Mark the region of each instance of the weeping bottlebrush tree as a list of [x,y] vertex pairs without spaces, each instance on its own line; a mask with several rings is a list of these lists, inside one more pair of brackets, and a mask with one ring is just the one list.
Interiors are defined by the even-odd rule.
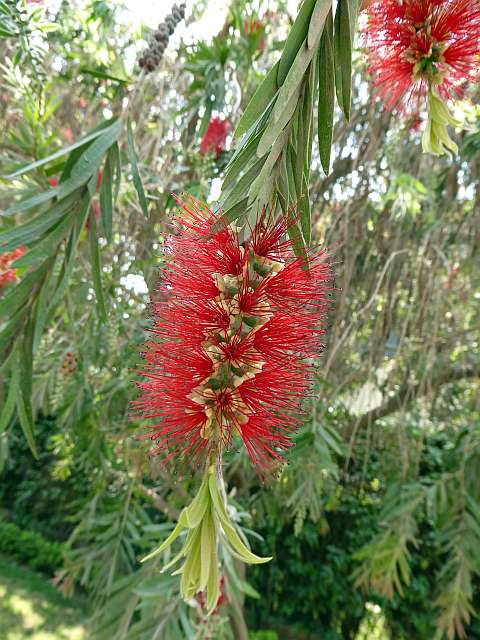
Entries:
[[[480,134],[475,82],[479,69],[480,3],[462,0],[383,2],[304,0],[293,17],[285,3],[244,0],[227,6],[217,34],[207,40],[198,37],[210,6],[173,5],[161,24],[139,35],[125,25],[120,8],[106,3],[64,3],[57,10],[35,3],[0,3],[3,80],[0,113],[4,127],[0,239],[1,459],[5,476],[15,472],[15,451],[21,431],[35,457],[45,440],[36,424],[38,415],[53,416],[57,430],[47,440],[55,483],[80,475],[82,490],[70,506],[65,566],[56,581],[67,594],[83,586],[92,602],[91,638],[248,638],[245,611],[256,626],[277,628],[281,637],[295,631],[335,638],[358,638],[367,601],[381,603],[385,632],[395,637],[475,637],[480,538],[480,497],[478,493],[478,194]],[[355,527],[336,555],[330,550],[343,536],[317,547],[319,568],[310,573],[311,547],[300,544],[304,529],[327,541],[347,511]],[[406,622],[399,604],[420,611],[413,591],[427,560],[430,571],[422,619]],[[287,588],[292,581],[306,583],[308,611]],[[425,455],[440,437],[442,453]]]

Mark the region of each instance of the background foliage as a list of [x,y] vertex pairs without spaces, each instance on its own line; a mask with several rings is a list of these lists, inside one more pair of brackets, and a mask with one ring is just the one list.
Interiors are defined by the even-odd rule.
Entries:
[[[353,51],[354,71],[350,119],[339,68],[332,69],[328,104],[321,105],[320,141],[313,127],[296,162],[302,136],[298,124],[318,113],[316,69],[311,57],[298,77],[293,112],[279,110],[286,129],[265,190],[289,191],[287,202],[301,201],[303,221],[311,217],[312,242],[332,246],[336,268],[335,302],[308,423],[302,428],[283,475],[262,486],[241,451],[229,454],[225,468],[235,519],[262,534],[263,542],[251,537],[253,548],[275,560],[245,574],[225,557],[225,605],[208,621],[199,607],[181,603],[176,580],[159,573],[161,558],[141,566],[137,560],[163,538],[197,484],[195,478],[175,476],[149,457],[129,414],[135,366],[148,323],[148,302],[161,266],[173,203],[170,193],[184,190],[245,215],[256,203],[244,191],[272,155],[281,126],[271,127],[270,146],[261,141],[271,121],[268,101],[250,113],[244,110],[270,68],[279,60],[292,19],[284,2],[234,1],[219,34],[206,41],[195,28],[204,6],[186,12],[196,36],[192,45],[177,35],[157,72],[145,78],[132,65],[147,36],[125,25],[119,5],[98,1],[65,3],[50,13],[37,4],[0,2],[0,11],[9,16],[0,35],[0,121],[4,133],[0,159],[1,253],[23,246],[29,249],[14,265],[17,279],[0,290],[1,403],[0,438],[2,531],[7,553],[28,563],[32,547],[65,594],[86,592],[92,608],[91,638],[246,638],[246,627],[276,631],[280,637],[366,638],[380,606],[385,638],[480,637],[478,618],[480,551],[478,340],[480,121],[478,107],[465,103],[471,129],[458,135],[461,153],[452,160],[421,155],[418,128],[383,110],[372,97],[359,37]],[[242,157],[236,140],[220,155],[198,153],[200,140],[212,115],[220,115],[247,132]],[[64,562],[60,573],[57,551],[47,558],[38,539],[11,527],[16,526],[64,546]],[[325,141],[325,112],[335,121],[330,174]],[[278,78],[269,90],[278,104],[284,98]],[[302,183],[309,149],[309,202]],[[296,236],[299,249],[308,236],[305,223]],[[299,169],[300,183],[289,177],[288,163]],[[350,24],[335,31],[349,42]],[[320,30],[323,57],[330,45]],[[332,110],[335,78],[338,105]],[[259,29],[245,26],[258,19]],[[258,158],[258,143],[267,150]]]

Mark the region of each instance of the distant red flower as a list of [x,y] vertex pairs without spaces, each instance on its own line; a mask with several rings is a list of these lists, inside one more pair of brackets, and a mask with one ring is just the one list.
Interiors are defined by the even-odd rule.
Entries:
[[[244,21],[244,31],[247,36],[251,36],[256,38],[263,31],[264,27],[263,23],[258,20],[254,15]],[[259,50],[263,50],[265,45],[263,37],[258,41],[257,48]]]
[[244,27],[245,33],[249,35],[251,34],[255,35],[262,31],[263,26],[261,22],[254,16],[244,21]]
[[55,177],[50,177],[52,178],[48,178],[48,183],[53,187],[59,186],[58,185],[58,179]]
[[62,136],[68,143],[72,143],[74,138],[73,132],[72,132],[71,128],[67,127],[65,127],[60,129],[60,132]]
[[366,6],[368,20],[365,35],[371,61],[371,71],[380,96],[390,108],[396,106],[403,110],[417,109],[419,100],[426,98],[430,89],[444,101],[462,96],[464,89],[464,81],[474,82],[480,69],[479,59],[480,49],[480,0],[374,0]]
[[203,154],[214,151],[217,157],[225,150],[225,145],[227,136],[231,126],[227,120],[223,120],[217,117],[213,117],[210,121],[204,134],[200,144],[200,153]]
[[199,464],[232,444],[232,440],[238,438],[242,440],[253,463],[260,468],[269,468],[292,443],[291,437],[304,418],[301,401],[309,391],[313,373],[312,359],[322,350],[323,320],[327,307],[332,275],[326,251],[312,251],[307,265],[294,255],[290,240],[285,239],[286,226],[282,221],[272,222],[267,215],[261,216],[247,241],[242,243],[234,227],[211,227],[219,219],[203,204],[190,197],[180,204],[181,210],[176,220],[177,232],[170,240],[168,266],[164,269],[153,305],[155,322],[152,331],[154,337],[145,347],[144,381],[138,384],[143,393],[135,404],[140,414],[155,421],[148,436],[157,441],[155,452],[165,454],[167,460]]
[[25,247],[20,247],[12,251],[0,254],[0,289],[4,287],[7,283],[12,282],[16,280],[17,269],[9,267],[12,263],[19,258],[25,253],[26,249]]

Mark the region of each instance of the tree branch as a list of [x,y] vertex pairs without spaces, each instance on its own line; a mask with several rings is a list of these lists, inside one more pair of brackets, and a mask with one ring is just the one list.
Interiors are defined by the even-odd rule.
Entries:
[[378,407],[369,411],[357,418],[354,428],[354,433],[380,419],[398,411],[404,407],[406,402],[413,401],[433,390],[438,388],[444,385],[464,379],[477,377],[479,373],[478,369],[471,367],[463,369],[442,369],[438,373],[434,374],[428,386],[424,385],[422,381],[414,384],[408,383],[402,385],[396,395],[390,398],[384,403]]

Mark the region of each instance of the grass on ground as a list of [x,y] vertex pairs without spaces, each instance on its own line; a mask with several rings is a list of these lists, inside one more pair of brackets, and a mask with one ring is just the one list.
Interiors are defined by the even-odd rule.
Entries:
[[0,557],[0,640],[86,640],[87,636],[83,625],[86,615],[80,606],[75,606],[74,602],[66,599],[42,577],[28,569],[22,568]]

